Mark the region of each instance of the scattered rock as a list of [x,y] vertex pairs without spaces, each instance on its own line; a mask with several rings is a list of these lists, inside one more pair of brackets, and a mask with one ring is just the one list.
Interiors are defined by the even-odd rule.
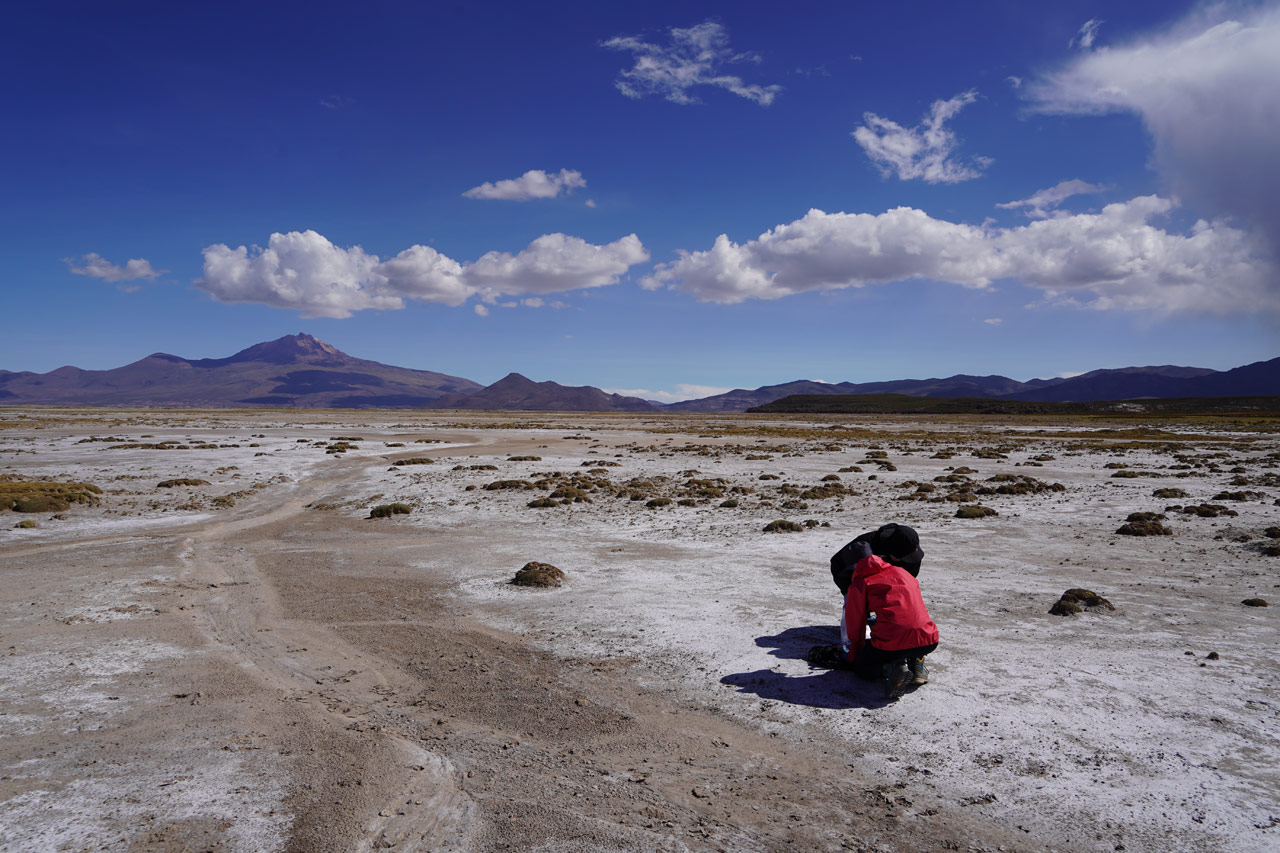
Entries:
[[1057,602],[1052,606],[1048,612],[1053,615],[1066,616],[1078,614],[1085,610],[1093,611],[1098,610],[1114,611],[1116,608],[1106,599],[1091,590],[1080,588],[1073,588],[1065,591]]
[[519,570],[510,582],[513,585],[535,587],[561,587],[566,577],[565,573],[553,565],[541,562],[531,561]]

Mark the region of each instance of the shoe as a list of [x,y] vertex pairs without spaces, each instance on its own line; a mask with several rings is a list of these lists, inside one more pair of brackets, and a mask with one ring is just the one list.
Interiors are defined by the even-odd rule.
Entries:
[[923,657],[908,659],[907,664],[915,685],[922,685],[928,683],[929,679],[929,673]]
[[839,645],[828,645],[826,646],[815,646],[811,648],[806,657],[807,662],[814,667],[829,669],[849,669],[850,665],[845,650]]
[[912,681],[912,675],[904,660],[885,665],[885,698],[895,700],[902,696]]

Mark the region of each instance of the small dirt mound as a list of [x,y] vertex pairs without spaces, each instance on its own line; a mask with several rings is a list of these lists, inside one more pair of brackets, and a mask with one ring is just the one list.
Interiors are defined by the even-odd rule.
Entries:
[[1086,610],[1091,611],[1112,611],[1116,609],[1109,601],[1091,590],[1080,588],[1074,588],[1066,590],[1057,602],[1052,606],[1048,612],[1053,615],[1066,616],[1078,614]]
[[1139,536],[1166,535],[1172,535],[1172,530],[1160,523],[1166,519],[1165,514],[1148,512],[1138,512],[1129,514],[1125,524],[1115,532],[1120,535]]
[[187,486],[205,486],[210,485],[209,482],[202,479],[190,478],[177,478],[162,481],[157,484],[157,488],[171,488]]
[[805,528],[799,523],[787,520],[776,520],[771,522],[764,527],[762,532],[767,533],[782,533],[803,532]]
[[371,509],[368,518],[372,519],[377,518],[386,518],[401,514],[410,514],[412,510],[410,506],[404,503],[393,503],[378,505]]
[[567,575],[561,570],[550,564],[535,561],[531,561],[521,568],[510,581],[512,585],[532,587],[561,587]]
[[1168,499],[1189,498],[1189,494],[1184,490],[1179,488],[1158,488],[1153,491],[1153,496],[1157,498]]

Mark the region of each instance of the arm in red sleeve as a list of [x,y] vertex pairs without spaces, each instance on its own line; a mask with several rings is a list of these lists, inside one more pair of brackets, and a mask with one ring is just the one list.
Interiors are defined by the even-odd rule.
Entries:
[[843,624],[849,645],[848,652],[848,659],[851,663],[856,657],[862,646],[866,630],[867,609],[864,584],[855,579],[849,586],[845,599],[843,617]]

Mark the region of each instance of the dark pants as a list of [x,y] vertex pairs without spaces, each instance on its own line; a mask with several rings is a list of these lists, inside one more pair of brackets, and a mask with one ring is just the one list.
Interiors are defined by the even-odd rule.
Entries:
[[870,641],[865,641],[853,663],[853,671],[861,678],[871,681],[879,681],[884,678],[884,666],[900,661],[922,657],[936,650],[938,643],[902,650],[881,650],[871,645]]

